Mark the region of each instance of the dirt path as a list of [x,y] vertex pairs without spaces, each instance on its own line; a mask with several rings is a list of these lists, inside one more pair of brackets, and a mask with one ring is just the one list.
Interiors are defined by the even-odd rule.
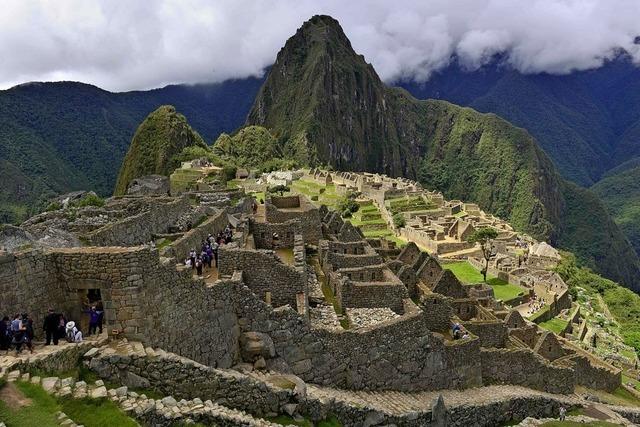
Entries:
[[15,385],[14,383],[7,383],[0,391],[0,401],[3,401],[8,407],[12,411],[16,411],[22,407],[30,405],[32,403],[31,399],[27,398]]

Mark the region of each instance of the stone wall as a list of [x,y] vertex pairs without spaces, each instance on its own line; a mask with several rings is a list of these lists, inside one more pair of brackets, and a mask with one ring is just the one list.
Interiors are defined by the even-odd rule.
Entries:
[[36,250],[13,253],[0,252],[0,318],[6,315],[12,319],[14,314],[29,313],[34,320],[34,328],[37,338],[42,334],[42,325],[46,312],[49,307],[62,311],[66,309],[66,299],[62,286],[57,282],[55,267],[52,262],[52,256],[48,253]]
[[240,299],[237,304],[242,330],[246,332],[258,332],[269,336],[273,343],[275,356],[267,361],[267,368],[278,366],[282,369],[288,369],[306,381],[342,388],[416,391],[456,387],[462,388],[480,385],[481,381],[478,341],[474,339],[453,351],[446,347],[444,341],[431,333],[427,327],[428,315],[420,311],[410,312],[398,318],[374,326],[351,330],[312,329],[307,321],[293,310],[285,307],[273,309],[254,297],[247,288],[242,288],[238,295]]
[[219,273],[223,275],[230,275],[236,270],[244,272],[244,282],[260,299],[265,297],[266,292],[271,292],[273,306],[278,306],[288,304],[296,308],[296,294],[305,292],[307,284],[307,277],[305,269],[284,264],[273,251],[265,250],[258,250],[240,249],[231,245],[225,245],[219,249]]
[[163,249],[162,255],[166,257],[173,257],[179,263],[188,256],[190,250],[194,249],[199,253],[201,249],[202,243],[210,234],[215,236],[218,232],[223,231],[228,224],[227,210],[225,209],[219,211],[206,220],[201,224],[187,232],[182,236]]
[[351,308],[374,308],[387,307],[397,313],[403,313],[404,305],[403,301],[409,298],[408,292],[403,283],[398,280],[386,282],[361,282],[348,279],[343,277],[341,280],[337,280],[335,284],[336,294],[336,298],[339,304],[342,309]]
[[[250,230],[253,236],[256,248],[259,249],[267,249],[290,248],[294,247],[294,237],[296,233],[301,233],[300,221],[296,220],[291,220],[284,223],[272,223],[256,222],[252,220],[250,223]],[[277,240],[273,238],[275,232],[278,236]]]
[[120,383],[132,387],[146,386],[164,395],[170,395],[177,399],[189,399],[197,397],[203,400],[209,399],[227,407],[243,410],[258,416],[284,412],[282,407],[293,399],[291,390],[273,387],[242,374],[232,371],[211,368],[183,358],[161,355],[157,357],[112,354],[92,358],[89,367],[103,379]]
[[463,323],[464,327],[472,333],[480,338],[481,347],[488,347],[501,348],[505,347],[508,335],[508,331],[505,324],[499,320],[490,321],[472,320]]
[[482,363],[482,376],[484,384],[507,384],[520,385],[552,393],[568,394],[573,392],[575,382],[573,370],[567,368],[554,366],[538,355],[527,349],[488,349],[482,348],[480,352]]
[[450,298],[444,296],[439,294],[429,294],[421,296],[420,303],[422,309],[426,315],[426,325],[429,330],[449,333],[452,326],[451,318],[453,317],[453,311]]
[[558,366],[573,368],[574,372],[575,383],[591,389],[604,390],[608,392],[614,392],[622,383],[621,371],[618,369],[614,369],[592,363],[587,357],[577,354],[573,354],[557,360],[553,363]]
[[82,238],[88,245],[99,246],[132,246],[150,242],[156,233],[166,233],[169,227],[192,208],[187,197],[178,198],[158,198],[152,207],[141,213],[107,225],[90,233],[85,234]]
[[[273,197],[265,203],[265,217],[268,223],[284,223],[291,220],[299,219],[302,233],[307,244],[317,245],[322,236],[321,218],[318,210],[305,196],[289,196],[285,197]],[[296,204],[297,202],[298,206],[292,206]]]
[[159,266],[147,282],[139,302],[145,314],[144,323],[144,342],[154,347],[159,347],[213,367],[228,368],[239,360],[238,340],[239,332],[232,296],[234,287],[243,280],[239,273],[228,279],[220,280],[208,286],[201,280],[193,280],[191,269],[183,267],[178,271],[171,262]]

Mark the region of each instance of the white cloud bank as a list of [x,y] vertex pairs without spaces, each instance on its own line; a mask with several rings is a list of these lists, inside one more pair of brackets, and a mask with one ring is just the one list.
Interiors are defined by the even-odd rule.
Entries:
[[447,66],[453,54],[457,55],[465,66],[473,70],[498,53],[504,53],[509,63],[523,72],[563,73],[597,67],[607,58],[612,58],[618,49],[624,49],[640,64],[640,45],[633,43],[640,34],[640,1],[636,0],[328,0],[126,0],[8,0],[0,5],[0,88],[6,88],[26,81],[73,80],[87,82],[112,90],[146,89],[173,83],[213,82],[256,75],[273,62],[277,52],[302,23],[314,14],[328,14],[339,20],[356,50],[366,56],[384,80],[412,79],[424,82],[434,70]]

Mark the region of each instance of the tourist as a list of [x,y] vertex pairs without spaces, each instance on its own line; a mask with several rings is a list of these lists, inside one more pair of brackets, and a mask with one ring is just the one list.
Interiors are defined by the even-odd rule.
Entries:
[[65,330],[66,338],[67,342],[74,343],[79,343],[83,341],[83,337],[82,333],[76,326],[75,322],[69,321],[65,326]]
[[4,316],[0,324],[0,350],[5,350],[8,352],[11,342],[11,324],[10,320],[8,316]]
[[560,421],[564,421],[566,416],[566,407],[565,409],[562,405],[559,409],[559,419]]
[[209,245],[208,243],[206,252],[207,258],[208,268],[210,269],[212,268],[213,254],[213,250],[210,244]]
[[46,346],[50,345],[52,340],[53,340],[54,345],[58,345],[58,336],[59,318],[59,314],[56,314],[52,308],[49,308],[43,324],[43,329],[45,333],[46,340],[45,345]]
[[66,318],[64,314],[60,313],[58,318],[57,335],[58,339],[62,339],[65,337],[66,331],[66,322],[67,324]]
[[208,256],[206,250],[203,250],[200,255],[200,259],[202,260],[203,267],[207,265],[210,267],[210,261],[208,260]]
[[215,263],[215,267],[218,268],[218,250],[219,246],[218,243],[214,242],[212,245],[212,251]]
[[202,261],[200,257],[198,257],[195,263],[196,272],[198,276],[202,276],[203,272],[203,265]]
[[16,352],[18,355],[21,351],[24,337],[24,330],[21,319],[19,314],[15,314],[14,318],[10,325],[11,332],[12,338],[12,342],[15,346]]
[[87,336],[92,336],[90,335],[95,334],[98,327],[99,322],[101,314],[101,313],[96,310],[96,306],[94,304],[89,310],[85,310],[82,312],[89,314],[90,319],[89,324],[89,330],[87,334]]
[[25,313],[23,316],[22,321],[24,332],[23,341],[32,354],[34,353],[32,341],[35,335],[33,324],[33,320]]
[[97,311],[99,315],[98,322],[98,326],[99,334],[102,334],[103,330],[104,311],[104,307],[102,302],[103,301],[99,300],[96,303],[96,311]]
[[192,249],[190,252],[189,256],[191,263],[192,269],[195,269],[196,267],[196,253],[195,249]]

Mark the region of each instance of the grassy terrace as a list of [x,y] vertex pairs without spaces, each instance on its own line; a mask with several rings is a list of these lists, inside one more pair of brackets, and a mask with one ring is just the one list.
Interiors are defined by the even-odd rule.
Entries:
[[559,334],[564,330],[568,323],[567,321],[557,318],[553,318],[547,321],[539,323],[539,326],[554,333]]
[[[337,209],[337,206],[340,201],[341,196],[336,193],[335,187],[333,184],[325,185],[309,180],[301,180],[294,180],[290,188],[293,192],[297,192],[307,196],[311,199],[314,204],[319,205],[325,204],[330,208]],[[317,200],[312,200],[316,198],[317,196]]]
[[[443,267],[452,271],[457,278],[464,284],[472,284],[484,282],[482,275],[479,271],[466,261],[444,264]],[[487,284],[493,288],[495,296],[495,298],[507,302],[516,298],[524,293],[524,291],[520,286],[508,283],[491,275],[487,275]]]
[[397,213],[408,212],[418,212],[425,211],[435,208],[432,204],[426,202],[424,198],[420,196],[411,197],[392,199],[385,202],[388,209],[393,216]]
[[18,381],[18,382],[4,385],[0,391],[0,396],[7,398],[7,402],[0,398],[0,418],[8,427],[19,426],[56,427],[60,425],[56,415],[57,411],[62,411],[75,422],[90,427],[107,427],[111,426],[128,427],[135,427],[139,424],[129,417],[112,402],[106,399],[81,399],[57,398],[48,394],[39,385]]

